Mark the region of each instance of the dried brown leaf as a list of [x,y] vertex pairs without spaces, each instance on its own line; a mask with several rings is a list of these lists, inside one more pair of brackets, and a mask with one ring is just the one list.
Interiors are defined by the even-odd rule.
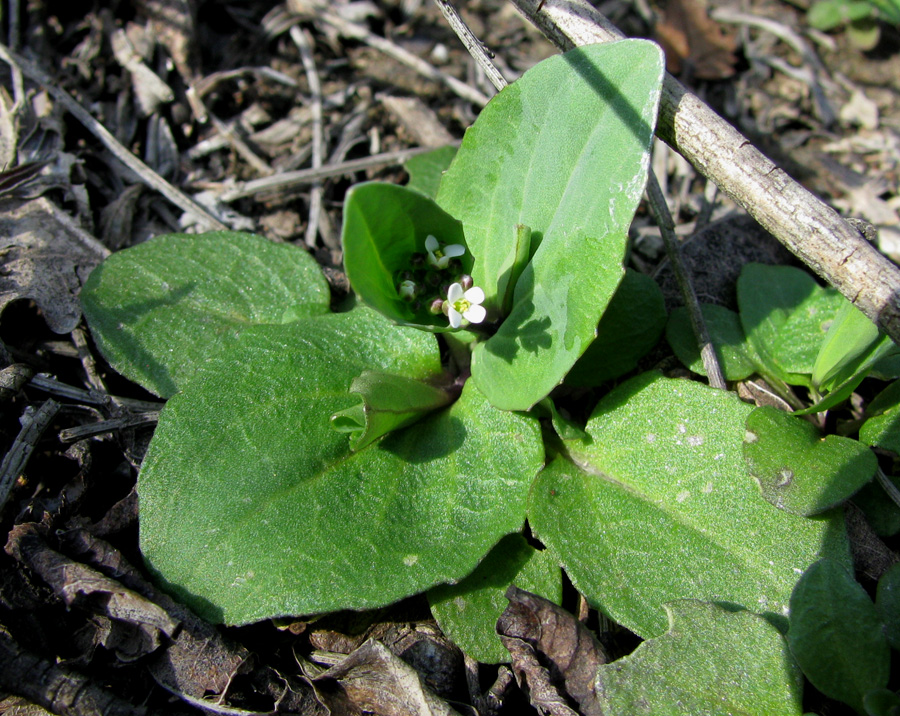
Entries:
[[155,35],[160,43],[166,47],[179,73],[186,84],[191,85],[198,75],[197,66],[197,58],[193,50],[196,45],[196,29],[194,4],[189,0],[139,0],[135,3],[150,21]]
[[141,115],[145,117],[149,116],[159,109],[160,105],[174,101],[174,93],[168,85],[145,64],[124,30],[120,28],[114,31],[111,36],[111,43],[114,56],[117,62],[130,73],[133,87]]
[[131,184],[119,196],[104,207],[101,212],[100,223],[100,235],[104,245],[113,250],[117,250],[129,243],[132,238],[135,213],[139,199],[145,188],[140,184]]
[[34,300],[41,309],[48,325],[54,332],[62,334],[71,332],[82,318],[78,295],[81,285],[91,271],[109,252],[92,236],[76,225],[70,217],[44,197],[28,201],[6,200],[0,202],[0,235],[4,238],[0,251],[0,311],[12,301],[25,298]]
[[[603,648],[587,628],[569,613],[546,599],[517,588],[513,585],[507,591],[506,596],[511,602],[498,621],[497,630],[505,646],[510,650],[514,671],[524,676],[530,688],[533,703],[538,708],[553,708],[548,713],[566,713],[555,705],[546,683],[547,675],[540,673],[541,662],[550,664],[549,677],[553,682],[561,682],[566,693],[578,703],[583,714],[601,716],[594,691],[595,676],[599,667],[607,662]],[[542,688],[538,694],[534,689],[538,683]],[[542,705],[538,698],[551,699]],[[540,654],[540,660],[531,657]]]
[[[156,650],[161,644],[160,633],[172,637],[179,625],[167,612],[141,595],[82,563],[76,562],[50,548],[43,539],[39,525],[28,523],[15,526],[10,532],[5,551],[38,574],[68,606],[77,605],[112,620],[107,633],[97,640],[116,651],[121,660],[130,661]],[[123,628],[124,623],[135,628]]]
[[[335,713],[358,713],[369,710],[382,716],[451,716],[457,713],[445,702],[434,695],[428,688],[415,670],[378,641],[370,640],[338,664],[311,680],[320,701]],[[341,689],[334,689],[335,682]],[[345,711],[349,707],[354,710]]]
[[[186,608],[148,582],[114,547],[85,530],[71,530],[64,534],[65,550],[98,567],[132,589],[143,594],[168,612],[181,626],[167,647],[156,652],[149,666],[151,674],[160,686],[194,704],[210,695],[222,695],[227,692],[235,676],[252,670],[254,659],[247,649],[222,635],[215,627],[200,619]],[[291,681],[265,665],[259,665],[252,673],[253,689],[278,702],[282,712],[318,716],[324,712],[315,701],[312,691],[304,684]]]
[[387,110],[412,138],[414,144],[424,147],[441,147],[453,142],[454,138],[441,123],[434,112],[417,97],[409,97],[383,96],[382,103]]
[[687,68],[695,78],[710,80],[724,79],[734,75],[736,40],[735,33],[727,31],[708,17],[705,3],[701,0],[668,0],[656,28],[656,38],[666,51],[667,69],[675,76]]

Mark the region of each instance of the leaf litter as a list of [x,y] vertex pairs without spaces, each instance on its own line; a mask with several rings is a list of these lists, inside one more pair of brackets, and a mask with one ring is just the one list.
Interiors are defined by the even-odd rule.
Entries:
[[[125,167],[116,145],[101,144],[64,113],[58,100],[10,64],[0,108],[4,244],[0,331],[7,358],[58,378],[50,393],[64,403],[16,478],[2,515],[8,553],[0,563],[0,688],[57,713],[180,713],[233,710],[313,714],[333,713],[450,713],[446,702],[522,714],[527,698],[498,669],[462,667],[458,651],[449,660],[421,658],[437,653],[427,630],[413,629],[401,646],[378,626],[392,623],[431,624],[425,600],[413,598],[385,611],[290,620],[224,631],[200,620],[153,584],[137,552],[132,486],[151,428],[137,424],[65,444],[56,433],[151,409],[148,396],[95,360],[71,334],[80,320],[77,289],[106,253],[159,234],[195,226],[206,216],[237,230],[252,227],[279,241],[304,243],[314,181],[323,189],[311,248],[335,287],[344,286],[337,238],[342,197],[350,183],[373,178],[402,181],[396,152],[458,138],[493,90],[462,49],[434,6],[421,2],[198,3],[143,0],[125,15],[97,5],[86,13],[34,4],[24,9],[12,48],[39,59],[54,88],[67,92],[144,165]],[[733,73],[731,36],[710,25],[699,3],[683,2],[680,57],[700,88],[724,92],[788,166],[805,166],[809,182],[842,209],[876,225],[885,250],[900,244],[897,187],[900,106],[897,55],[856,56],[837,35],[817,48],[826,63],[813,82],[803,81],[807,51],[766,23],[751,25],[742,49],[755,73],[739,70],[728,85],[702,79]],[[511,589],[512,617],[504,618],[514,671],[537,709],[552,713],[596,713],[592,678],[600,664],[628,653],[621,646],[605,657],[588,630],[558,608]],[[463,16],[511,80],[554,50],[502,2],[468,2]],[[693,231],[709,216],[734,222],[734,206],[726,199],[710,203],[694,170],[672,159],[660,173],[680,226]],[[734,280],[720,280],[746,259],[714,257],[718,233],[696,253],[714,302],[733,307]],[[22,413],[46,400],[48,390],[29,385],[8,397],[2,423],[5,446],[11,446]],[[309,30],[320,86],[315,94],[289,30],[294,24]],[[639,214],[634,266],[654,269],[653,226]],[[322,167],[315,179],[302,173],[312,163],[313,94],[321,104]],[[340,634],[344,648],[331,650],[333,666],[324,671],[308,668],[326,634]],[[189,213],[152,189],[149,177],[162,177],[200,209]],[[631,36],[649,34],[643,10],[620,11],[612,19]],[[753,11],[784,26],[800,26],[803,18],[759,0]],[[447,675],[444,688],[428,677],[438,663]],[[883,565],[892,554],[869,530]],[[29,667],[47,675],[45,684],[31,679]],[[824,124],[831,134],[826,143],[817,132]],[[829,119],[827,105],[846,108]],[[880,88],[863,80],[883,75]],[[563,603],[575,607],[571,589]]]

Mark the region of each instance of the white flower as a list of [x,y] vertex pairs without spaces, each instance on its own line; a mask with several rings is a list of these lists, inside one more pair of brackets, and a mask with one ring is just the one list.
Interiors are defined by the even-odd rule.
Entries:
[[417,291],[417,287],[414,281],[410,280],[403,280],[398,288],[398,293],[401,298],[405,300],[411,300],[414,298]]
[[482,289],[474,286],[464,291],[460,283],[453,283],[449,287],[445,304],[447,308],[447,315],[452,328],[459,328],[464,320],[473,323],[480,323],[486,318],[486,310],[481,304],[485,299],[485,295]]
[[465,252],[465,247],[458,244],[445,245],[442,249],[440,244],[432,234],[426,237],[425,245],[428,255],[428,260],[429,264],[438,269],[445,269],[452,258],[462,256]]

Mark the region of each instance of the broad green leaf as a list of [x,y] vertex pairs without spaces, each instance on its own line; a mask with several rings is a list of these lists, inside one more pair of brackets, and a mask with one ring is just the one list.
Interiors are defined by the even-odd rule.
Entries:
[[864,695],[863,702],[865,713],[869,716],[900,716],[900,695],[886,688],[871,691]]
[[868,445],[892,451],[900,454],[900,381],[896,381],[891,384],[876,397],[869,406],[867,412],[870,416],[860,428],[860,441]]
[[496,632],[496,622],[509,603],[504,595],[511,584],[557,603],[562,601],[562,580],[559,565],[547,551],[537,551],[527,543],[521,534],[511,534],[499,542],[484,559],[473,573],[455,585],[441,585],[429,590],[428,597],[432,612],[441,629],[469,656],[483,663],[509,662],[510,656]]
[[845,18],[840,8],[847,3],[836,0],[819,0],[812,4],[807,14],[807,20],[811,26],[819,30],[826,31],[833,29],[842,23]]
[[346,436],[330,428],[329,416],[355,402],[346,387],[366,368],[423,379],[440,373],[436,340],[426,332],[397,328],[370,311],[359,309],[346,313],[251,329],[166,404],[139,477],[141,548],[148,563],[170,590],[209,620],[237,624],[278,616],[379,606],[469,574],[502,535],[521,529],[529,485],[544,459],[539,427],[533,419],[493,409],[477,390],[465,389],[457,403],[352,454]]
[[559,457],[538,476],[529,502],[529,521],[537,537],[553,551],[579,591],[615,620],[646,639],[664,633],[667,621],[661,605],[674,599],[688,598],[737,604],[783,624],[791,591],[800,573],[823,554],[849,564],[848,545],[840,510],[809,519],[781,511],[759,499],[759,490],[747,473],[742,454],[746,418],[753,408],[729,393],[691,381],[667,379],[650,372],[620,385],[599,403],[585,429],[593,441],[586,445],[566,444],[576,464]]
[[566,377],[566,383],[575,386],[596,386],[608,380],[622,376],[635,368],[642,357],[654,347],[659,340],[667,320],[664,298],[658,284],[650,277],[628,268],[597,328],[597,336]]
[[874,453],[856,440],[835,435],[823,436],[816,427],[804,420],[770,407],[757,407],[747,418],[743,453],[750,475],[758,481],[763,497],[774,506],[792,513],[807,516],[820,513],[845,501],[873,478],[878,465]]
[[228,346],[243,329],[253,325],[279,325],[329,311],[330,295],[328,285],[314,259],[306,251],[291,245],[273,243],[261,237],[235,232],[213,232],[201,235],[170,234],[115,253],[92,272],[81,293],[82,306],[98,348],[110,364],[123,375],[163,398],[171,397],[196,367]]
[[366,370],[351,383],[349,393],[361,395],[362,403],[335,413],[331,419],[332,427],[341,432],[349,433],[351,450],[357,451],[390,432],[415,423],[425,415],[450,403],[456,396],[449,386],[443,387],[398,375]]
[[[853,503],[865,513],[866,521],[879,537],[890,537],[900,532],[900,508],[888,495],[877,479],[863,487],[853,498]],[[900,490],[900,477],[890,475],[886,477]]]
[[900,2],[897,0],[872,0],[872,4],[877,8],[881,18],[888,22],[895,24],[900,24]]
[[882,356],[872,365],[869,376],[878,380],[889,381],[900,378],[900,346],[895,345],[886,355]]
[[[432,331],[450,330],[447,319],[443,314],[433,315],[427,310],[431,300],[438,297],[440,286],[455,281],[461,273],[472,273],[472,255],[467,251],[459,260],[461,267],[459,271],[430,269],[425,261],[427,236],[434,236],[441,245],[466,245],[461,224],[439,207],[433,200],[414,190],[386,183],[371,182],[355,186],[348,193],[345,201],[342,240],[345,268],[351,285],[364,303],[401,325],[413,325]],[[406,272],[422,273],[418,283],[420,292],[415,301],[405,301],[397,290]],[[419,257],[419,263],[414,266],[414,255]]]
[[890,652],[883,630],[883,625],[875,606],[863,588],[853,578],[844,566],[829,559],[823,559],[808,568],[798,582],[790,599],[790,626],[787,637],[792,654],[811,683],[825,695],[847,703],[860,712],[864,711],[862,701],[867,692],[887,686],[890,670]]
[[781,327],[774,345],[774,355],[781,368],[789,374],[802,374],[807,381],[806,375],[812,375],[820,347],[835,317],[845,299],[836,289],[817,286],[809,297],[792,312]]
[[[726,308],[712,304],[701,304],[701,311],[726,380],[733,381],[743,380],[755,372],[752,349],[747,344],[738,314]],[[697,342],[687,309],[679,306],[670,314],[666,330],[667,340],[680,361],[693,372],[702,375],[706,375]]]
[[558,384],[593,339],[600,318],[620,281],[628,228],[644,186],[663,70],[662,54],[656,45],[636,39],[617,42],[585,46],[539,63],[494,97],[468,131],[456,158],[441,182],[437,202],[464,224],[467,242],[474,256],[473,279],[485,291],[489,317],[500,311],[500,283],[512,271],[516,255],[517,225],[530,226],[533,257],[516,284],[512,308],[495,335],[474,349],[472,377],[494,406],[521,411],[530,408]]
[[752,263],[744,267],[738,280],[737,291],[741,322],[746,336],[761,362],[759,369],[793,385],[808,385],[817,349],[842,299],[834,289],[824,289],[806,272],[790,266],[774,266]]
[[894,24],[900,24],[900,2],[897,0],[872,0],[873,4],[878,8],[879,12],[884,19]]
[[895,650],[900,651],[900,564],[895,563],[879,579],[876,595],[876,606],[884,624],[885,635],[889,645]]
[[457,147],[449,145],[431,151],[413,156],[404,163],[404,167],[410,176],[406,186],[410,189],[417,191],[433,199],[436,195],[444,172],[449,166],[457,151]]
[[895,381],[886,386],[881,392],[876,395],[866,407],[866,413],[870,416],[874,416],[886,413],[900,406],[900,381]]
[[664,604],[669,620],[668,631],[663,635],[640,644],[632,654],[599,668],[596,681],[599,711],[606,716],[637,716],[641,714],[676,716],[785,716],[801,714],[802,678],[779,631],[763,618],[746,611],[737,611],[701,601],[685,600]]
[[[845,28],[848,38],[853,46],[858,50],[867,51],[874,49],[878,45],[881,35],[881,29],[874,17],[871,4],[867,1],[858,5],[867,5],[866,12],[861,19],[851,21]],[[852,3],[851,7],[858,4]]]
[[849,378],[853,371],[880,339],[878,327],[851,303],[844,299],[839,310],[827,332],[817,355],[811,377],[813,386],[825,391],[829,391]]

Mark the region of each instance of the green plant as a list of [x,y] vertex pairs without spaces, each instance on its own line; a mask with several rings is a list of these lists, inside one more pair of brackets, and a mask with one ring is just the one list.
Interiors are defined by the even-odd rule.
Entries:
[[900,26],[900,2],[896,0],[818,0],[809,7],[807,18],[810,25],[818,30],[827,31],[841,27],[845,27],[852,42],[862,50],[870,50],[876,46],[880,38],[879,21]]
[[[677,681],[681,713],[756,706],[755,713],[800,713],[801,681],[784,639],[790,597],[804,569],[824,558],[849,567],[849,550],[839,503],[849,491],[829,488],[826,502],[815,497],[852,463],[854,487],[871,478],[871,453],[853,440],[817,452],[806,429],[755,422],[761,453],[745,444],[753,408],[730,393],[651,372],[635,376],[604,395],[584,423],[567,413],[563,383],[583,391],[627,374],[660,336],[667,316],[655,283],[623,268],[628,229],[644,184],[662,75],[662,54],[652,42],[625,41],[577,49],[541,63],[493,99],[467,133],[459,151],[430,154],[410,166],[410,186],[364,183],[347,194],[342,238],[347,272],[357,297],[333,310],[326,282],[307,252],[244,234],[169,235],[115,254],[92,274],[81,297],[97,346],[116,370],[168,400],[139,475],[141,550],[162,584],[210,621],[239,624],[277,616],[375,607],[426,591],[440,624],[470,655],[489,663],[507,658],[493,630],[509,582],[559,601],[562,566],[586,599],[648,642],[631,663],[638,673],[656,672],[655,692],[633,697],[669,711]],[[774,446],[801,450],[808,489],[779,506],[762,500],[759,490]],[[831,351],[819,367],[822,386],[862,372],[877,338],[845,355]],[[723,654],[712,669],[692,670],[688,683],[673,665],[672,645],[685,646],[684,628],[704,631],[684,652],[696,663],[716,641]],[[787,385],[801,370],[749,351],[754,333],[748,330],[742,361]],[[605,700],[628,713],[630,694],[607,673]],[[777,306],[752,327],[780,331],[785,316]],[[535,549],[521,534],[526,521],[546,549]]]

